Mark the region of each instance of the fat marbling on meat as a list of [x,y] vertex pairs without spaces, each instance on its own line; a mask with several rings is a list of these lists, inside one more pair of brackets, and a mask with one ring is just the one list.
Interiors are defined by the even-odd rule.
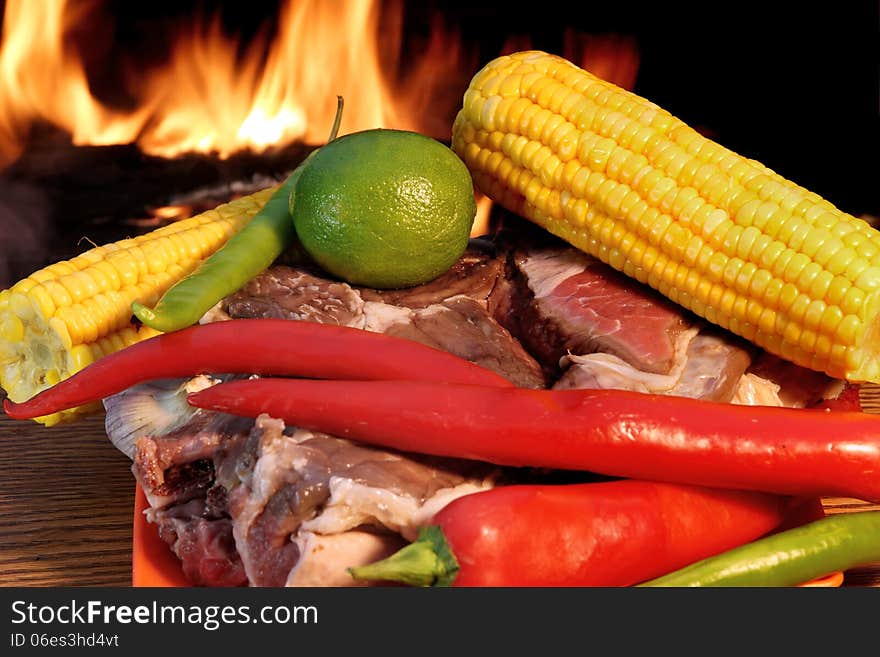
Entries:
[[494,319],[484,305],[466,295],[458,295],[430,305],[416,309],[395,306],[379,302],[366,302],[365,307],[365,329],[411,340],[449,352],[500,374],[519,387],[542,388],[546,382],[541,366],[504,327]]
[[508,291],[500,300],[490,299],[493,315],[539,359],[553,388],[613,388],[649,393],[676,395],[729,402],[751,361],[751,350],[740,340],[725,332],[714,330],[682,308],[577,249],[544,240],[535,245],[512,244],[508,249]]
[[689,324],[682,311],[671,303],[660,300],[644,288],[636,286],[612,269],[573,248],[537,249],[513,253],[516,269],[527,289],[522,292],[528,308],[517,307],[525,312],[517,315],[519,330],[533,350],[543,352],[548,361],[557,361],[568,353],[581,354],[600,352],[617,356],[642,371],[665,374],[675,366],[676,338],[688,328]]
[[231,471],[224,463],[218,467],[218,483],[229,487],[229,509],[236,544],[251,585],[283,586],[301,558],[301,544],[294,540],[300,529],[325,535],[332,535],[367,527],[413,537],[418,528],[439,505],[491,486],[493,469],[481,464],[451,464],[363,446],[338,438],[297,429],[286,431],[281,421],[261,415],[246,440],[244,449],[233,455]]
[[[439,279],[415,288],[382,293],[366,289],[358,290],[344,283],[324,278],[306,270],[285,266],[270,267],[221,303],[219,310],[212,313],[211,319],[246,318],[278,318],[336,324],[404,337],[451,353],[492,370],[519,386],[537,388],[546,385],[542,370],[536,359],[489,313],[487,300],[503,267],[498,259],[481,252],[469,251],[453,269]],[[472,285],[471,292],[465,292],[468,285]]]
[[700,332],[693,330],[682,334],[672,370],[666,374],[642,371],[617,356],[605,353],[564,356],[563,361],[567,367],[561,377],[554,385],[554,389],[585,388],[619,389],[652,394],[681,396],[720,402],[731,402],[740,387],[740,382],[750,364],[749,353],[735,341],[712,331]]
[[396,306],[415,309],[424,308],[456,296],[466,296],[484,305],[504,273],[504,262],[498,255],[493,243],[483,239],[472,239],[463,255],[448,271],[431,281],[415,287],[393,290],[380,290],[362,287],[358,288],[361,296],[365,301],[380,302]]
[[[255,421],[211,412],[164,436],[144,436],[137,441],[133,470],[151,504],[147,517],[158,526],[160,534],[180,559],[185,572],[194,584],[282,586],[289,580],[303,583],[318,573],[362,564],[353,562],[333,563],[331,556],[338,553],[317,548],[321,545],[352,545],[360,549],[349,557],[368,559],[378,550],[395,546],[403,537],[414,538],[419,527],[443,506],[457,497],[491,487],[498,473],[494,466],[466,461],[422,457],[362,446],[340,438],[286,427],[281,421],[262,416]],[[374,538],[358,534],[329,541],[325,538],[351,532],[377,534]]]

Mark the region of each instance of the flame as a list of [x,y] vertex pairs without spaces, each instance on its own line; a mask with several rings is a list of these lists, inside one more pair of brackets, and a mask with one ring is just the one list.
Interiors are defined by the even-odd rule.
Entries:
[[450,96],[444,88],[474,66],[463,65],[460,38],[438,20],[419,56],[403,60],[403,0],[340,0],[330,3],[317,0],[286,0],[279,14],[272,42],[259,35],[242,51],[239,39],[225,35],[219,19],[196,22],[173,41],[170,63],[154,72],[130,71],[127,79],[138,102],[134,111],[109,107],[93,95],[81,57],[69,43],[70,31],[99,6],[93,2],[58,0],[7,0],[0,44],[0,167],[13,161],[23,150],[32,125],[46,122],[69,132],[75,144],[107,145],[136,142],[145,153],[169,157],[185,152],[214,153],[222,158],[244,149],[257,152],[296,141],[318,144],[327,140],[339,95],[346,99],[341,134],[380,126],[416,130],[448,141],[451,115],[464,87]]
[[154,208],[146,208],[150,216],[130,217],[125,219],[124,224],[133,226],[152,229],[173,222],[179,221],[193,216],[193,206],[189,205],[168,205]]
[[[107,106],[92,94],[83,61],[71,42],[70,33],[100,7],[96,0],[7,0],[0,39],[0,168],[14,161],[24,148],[33,125],[44,122],[67,131],[76,145],[137,144],[147,154],[169,157],[188,152],[211,153],[223,158],[244,150],[260,152],[296,141],[318,144],[325,142],[335,113],[337,95],[346,98],[340,135],[379,126],[413,130],[448,141],[450,124],[477,61],[468,61],[459,37],[436,14],[425,42],[404,60],[403,0],[284,1],[270,42],[263,32],[242,49],[240,40],[224,33],[219,15],[208,21],[196,21],[173,40],[168,64],[151,72],[127,70],[128,91],[136,100],[135,109],[123,110]],[[640,54],[634,39],[621,35],[592,35],[565,30],[562,55],[597,75],[630,90],[634,87]],[[491,228],[492,200],[478,193],[478,209],[471,236],[485,235]],[[168,206],[139,221],[149,225],[182,218],[193,210],[187,206]],[[529,36],[509,35],[501,53],[531,48]]]
[[0,165],[19,155],[32,122],[40,120],[54,124],[67,131],[75,144],[103,145],[126,142],[134,135],[143,118],[142,112],[122,114],[106,108],[92,97],[82,63],[64,40],[69,25],[81,20],[87,14],[88,4],[74,4],[68,9],[65,0],[47,0],[35,3],[24,0],[9,0],[6,5],[0,49]]
[[[569,27],[564,30],[561,55],[596,76],[632,92],[635,85],[640,61],[640,52],[636,39],[630,35],[613,33],[607,34],[594,34],[577,31]],[[533,45],[531,36],[522,34],[512,34],[507,37],[501,49],[501,54],[507,54],[519,51],[532,49]]]
[[631,91],[635,86],[640,60],[640,52],[635,39],[629,35],[613,34],[594,35],[581,33],[568,29],[564,35],[564,51],[567,57],[573,61],[580,61],[580,66],[599,78]]
[[477,191],[476,194],[476,213],[470,235],[472,237],[478,237],[488,235],[491,227],[490,217],[492,208],[494,204],[490,198]]
[[[325,142],[340,94],[346,99],[341,134],[380,126],[414,130],[448,141],[452,117],[477,61],[469,61],[459,38],[436,13],[425,40],[404,57],[403,0],[306,0],[284,0],[272,31],[264,29],[246,45],[223,31],[219,14],[211,20],[197,20],[171,40],[171,58],[159,69],[126,71],[127,93],[135,99],[134,109],[114,108],[93,95],[82,57],[71,42],[72,31],[89,22],[102,5],[98,0],[6,0],[0,41],[0,168],[19,157],[35,124],[50,124],[68,132],[76,145],[138,144],[147,154],[170,157],[186,152],[213,153],[222,158],[244,150],[259,152],[296,141],[318,144]],[[638,50],[630,37],[587,35],[567,29],[563,55],[622,87],[632,88],[638,66]],[[512,36],[503,50],[530,48],[529,38]]]
[[158,221],[178,221],[192,216],[192,206],[188,205],[169,205],[152,209],[151,213]]

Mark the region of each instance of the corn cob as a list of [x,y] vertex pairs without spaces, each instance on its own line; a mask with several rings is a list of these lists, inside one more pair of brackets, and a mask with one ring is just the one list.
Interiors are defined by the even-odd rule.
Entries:
[[770,352],[808,368],[853,381],[880,382],[880,232],[755,161],[743,157],[706,138],[653,103],[598,78],[559,57],[533,50],[497,58],[479,71],[470,84],[453,127],[452,146],[472,171],[476,186],[487,196],[708,320],[738,334]]
[[[12,401],[22,401],[78,371],[95,360],[158,333],[152,329],[131,323],[131,305],[134,300],[151,306],[173,284],[189,273],[206,257],[215,251],[256,214],[275,189],[268,189],[233,201],[193,217],[162,227],[144,235],[93,248],[70,260],[51,264],[0,292],[0,384]],[[48,426],[73,419],[98,409],[97,404],[57,413],[36,420]]]

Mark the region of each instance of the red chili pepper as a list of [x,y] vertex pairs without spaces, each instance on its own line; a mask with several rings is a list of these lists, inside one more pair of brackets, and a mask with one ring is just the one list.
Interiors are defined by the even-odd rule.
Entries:
[[4,410],[14,419],[31,419],[102,399],[143,381],[211,373],[229,373],[350,379],[427,380],[480,384],[490,386],[513,386],[505,377],[447,352],[409,340],[353,328],[302,321],[267,319],[239,319],[194,326],[147,339],[96,361],[71,377],[21,403],[4,400]]
[[189,396],[191,405],[253,417],[265,412],[290,424],[400,450],[486,461],[503,465],[594,471],[606,475],[725,488],[746,489],[800,496],[841,496],[880,501],[880,416],[860,413],[736,405],[617,390],[537,390],[419,382],[407,383],[260,379],[219,384]]
[[568,485],[510,485],[457,498],[434,516],[430,526],[422,530],[418,539],[384,561],[349,570],[358,579],[399,581],[413,585],[496,586],[628,586],[653,578],[751,541],[773,530],[783,522],[788,500],[773,495],[630,480]]

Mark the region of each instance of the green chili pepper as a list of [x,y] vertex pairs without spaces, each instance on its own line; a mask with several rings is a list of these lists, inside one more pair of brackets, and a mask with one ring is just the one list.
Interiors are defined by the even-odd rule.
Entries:
[[[290,214],[290,198],[304,166],[317,151],[313,151],[287,178],[250,222],[188,276],[182,279],[166,291],[154,308],[149,308],[137,302],[132,303],[132,313],[144,324],[162,332],[178,330],[194,324],[218,301],[241,288],[244,284],[269,266],[296,239],[294,226]],[[343,100],[339,96],[336,116],[328,142],[336,138],[341,119]]]
[[799,527],[774,534],[695,563],[689,566],[639,585],[645,587],[780,587],[795,586],[829,574],[880,560],[880,510],[833,515]]

